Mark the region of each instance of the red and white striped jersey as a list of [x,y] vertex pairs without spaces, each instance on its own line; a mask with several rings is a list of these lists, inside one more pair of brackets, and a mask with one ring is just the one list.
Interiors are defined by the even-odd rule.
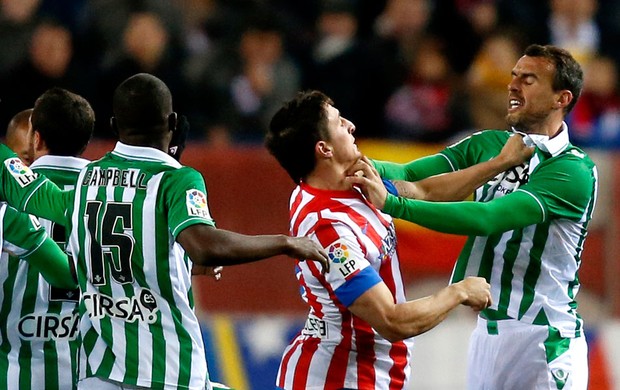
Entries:
[[396,303],[406,302],[396,247],[395,229],[391,217],[377,210],[358,191],[327,191],[314,188],[303,183],[293,191],[290,202],[290,231],[292,236],[308,236],[320,243],[328,252],[331,263],[331,271],[323,276],[317,262],[298,262],[296,272],[302,297],[309,305],[309,312],[304,328],[284,351],[276,382],[277,386],[289,390],[334,389],[350,388],[357,389],[403,389],[409,380],[411,350],[413,339],[392,343],[381,336],[365,321],[351,313],[348,308],[359,296],[378,283],[385,283],[392,293]]

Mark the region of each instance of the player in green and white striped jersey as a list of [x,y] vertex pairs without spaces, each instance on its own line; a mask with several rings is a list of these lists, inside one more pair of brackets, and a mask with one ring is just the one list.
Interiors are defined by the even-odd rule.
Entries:
[[[0,315],[9,320],[0,324],[2,331],[10,336],[7,341],[12,343],[10,351],[1,358],[8,360],[7,379],[10,389],[19,387],[46,390],[75,388],[77,380],[78,316],[79,289],[61,289],[50,286],[31,265],[12,256],[1,270],[17,287],[4,295],[10,294],[13,305],[0,309]],[[91,137],[94,126],[94,113],[87,100],[64,89],[52,88],[39,97],[35,103],[28,138],[30,146],[27,154],[35,159],[30,167],[35,173],[43,174],[63,189],[74,188],[78,173],[89,161],[75,156],[82,153]],[[64,227],[42,218],[41,224],[55,241],[64,248],[66,240]]]
[[[77,323],[75,314],[64,321],[57,315],[53,314],[46,318],[29,315],[33,311],[36,304],[34,299],[22,300],[18,298],[26,291],[36,286],[40,275],[57,288],[76,289],[75,270],[68,260],[66,255],[46,233],[36,218],[19,212],[1,201],[0,206],[0,241],[2,245],[2,254],[0,258],[0,342],[0,389],[25,389],[44,388],[36,385],[37,381],[56,374],[35,366],[30,359],[30,347],[35,345],[39,346],[46,333],[51,332],[68,337],[77,335]],[[18,171],[30,170],[26,167],[20,166],[19,159],[7,159],[7,166]],[[29,277],[25,274],[24,269],[33,269],[33,277]],[[9,259],[9,254],[16,256],[14,260]],[[57,383],[53,388],[59,388]]]
[[[476,190],[474,202],[432,203],[388,195],[377,174],[369,165],[363,166],[367,178],[350,178],[351,182],[362,185],[376,205],[395,217],[402,218],[439,231],[470,236],[455,265],[452,282],[470,275],[484,276],[492,286],[493,305],[482,312],[470,344],[468,389],[586,389],[588,381],[587,346],[575,298],[580,286],[578,274],[584,242],[596,200],[597,188],[597,169],[585,152],[570,144],[567,125],[563,120],[574,106],[581,91],[583,74],[580,66],[567,51],[551,46],[530,45],[513,69],[511,82],[508,86],[508,123],[514,132],[522,133],[526,143],[536,147],[534,155],[529,162],[506,171]],[[487,130],[472,135],[437,154],[403,165],[375,161],[379,174],[386,178],[414,181],[429,175],[462,169],[494,157],[513,134],[507,131]]]
[[[121,139],[114,150],[101,159],[90,164],[80,173],[75,191],[61,192],[47,181],[32,179],[25,186],[31,191],[24,191],[15,185],[17,178],[0,171],[11,183],[3,184],[5,197],[14,204],[34,214],[68,225],[71,231],[67,249],[77,260],[79,281],[82,292],[80,304],[80,335],[82,340],[78,389],[131,386],[172,389],[199,389],[210,388],[200,327],[194,312],[191,285],[191,263],[210,266],[240,264],[284,253],[296,258],[317,260],[327,267],[326,252],[312,241],[280,235],[248,236],[215,228],[208,207],[204,180],[198,171],[180,164],[166,153],[176,126],[176,119],[169,90],[162,81],[148,74],[138,74],[126,80],[116,90],[113,103],[114,117],[112,122]],[[0,149],[0,157],[6,158]]]

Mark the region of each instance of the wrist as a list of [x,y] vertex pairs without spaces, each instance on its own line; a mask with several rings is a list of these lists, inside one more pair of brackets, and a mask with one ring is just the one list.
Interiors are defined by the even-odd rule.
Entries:
[[454,296],[455,296],[458,303],[461,304],[465,303],[468,299],[468,295],[464,287],[463,288],[463,283],[462,281],[449,285],[453,290]]

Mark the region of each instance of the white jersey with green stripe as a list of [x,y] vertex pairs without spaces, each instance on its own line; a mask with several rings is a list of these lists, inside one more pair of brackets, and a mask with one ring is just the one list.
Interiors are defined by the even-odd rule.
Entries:
[[[483,311],[482,315],[492,319],[513,318],[530,323],[549,325],[558,329],[563,337],[575,337],[581,335],[583,323],[577,311],[577,302],[575,298],[580,287],[578,273],[585,238],[596,200],[597,190],[597,171],[595,165],[585,152],[570,144],[566,124],[563,131],[551,140],[536,143],[536,151],[529,162],[506,171],[476,190],[474,197],[476,202],[487,202],[515,191],[522,191],[530,195],[539,203],[544,221],[538,224],[515,230],[488,236],[469,236],[453,270],[452,281],[458,281],[469,275],[484,276],[491,283],[493,303],[490,309]],[[490,159],[499,153],[511,132],[490,130],[477,133],[445,149],[441,154],[448,159],[455,170],[464,168]]]
[[[65,340],[74,339],[77,332],[77,317],[70,314],[65,318],[60,312],[48,312],[36,298],[38,282],[43,280],[36,271],[31,271],[27,263],[19,258],[27,256],[42,244],[47,235],[36,218],[18,211],[0,202],[0,241],[2,245],[2,253],[0,257],[0,339],[0,389],[72,389],[71,375],[67,375],[67,383],[60,379],[55,362],[44,361],[46,356],[55,355],[54,339],[58,336]],[[59,349],[69,354],[69,347],[65,345]]]
[[138,147],[117,143],[115,149],[99,160],[89,164],[79,175],[72,204],[68,205],[71,228],[67,251],[77,260],[78,279],[82,293],[80,304],[80,334],[81,338],[79,378],[94,376],[130,385],[164,389],[204,389],[208,379],[204,347],[199,324],[194,309],[191,285],[191,262],[175,239],[180,232],[192,224],[214,224],[208,209],[204,179],[196,169],[183,166],[163,152],[152,148]]

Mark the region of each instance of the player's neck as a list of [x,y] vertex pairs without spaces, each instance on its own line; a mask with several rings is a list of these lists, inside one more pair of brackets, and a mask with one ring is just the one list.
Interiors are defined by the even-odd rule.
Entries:
[[350,190],[351,188],[350,184],[345,181],[345,172],[344,168],[339,167],[332,165],[323,165],[319,164],[310,175],[306,178],[305,182],[312,187],[325,190],[333,190],[337,191]]
[[167,142],[162,139],[152,139],[154,138],[138,135],[121,136],[119,141],[127,145],[141,147],[149,147],[157,149],[162,151],[167,152],[168,147]]

